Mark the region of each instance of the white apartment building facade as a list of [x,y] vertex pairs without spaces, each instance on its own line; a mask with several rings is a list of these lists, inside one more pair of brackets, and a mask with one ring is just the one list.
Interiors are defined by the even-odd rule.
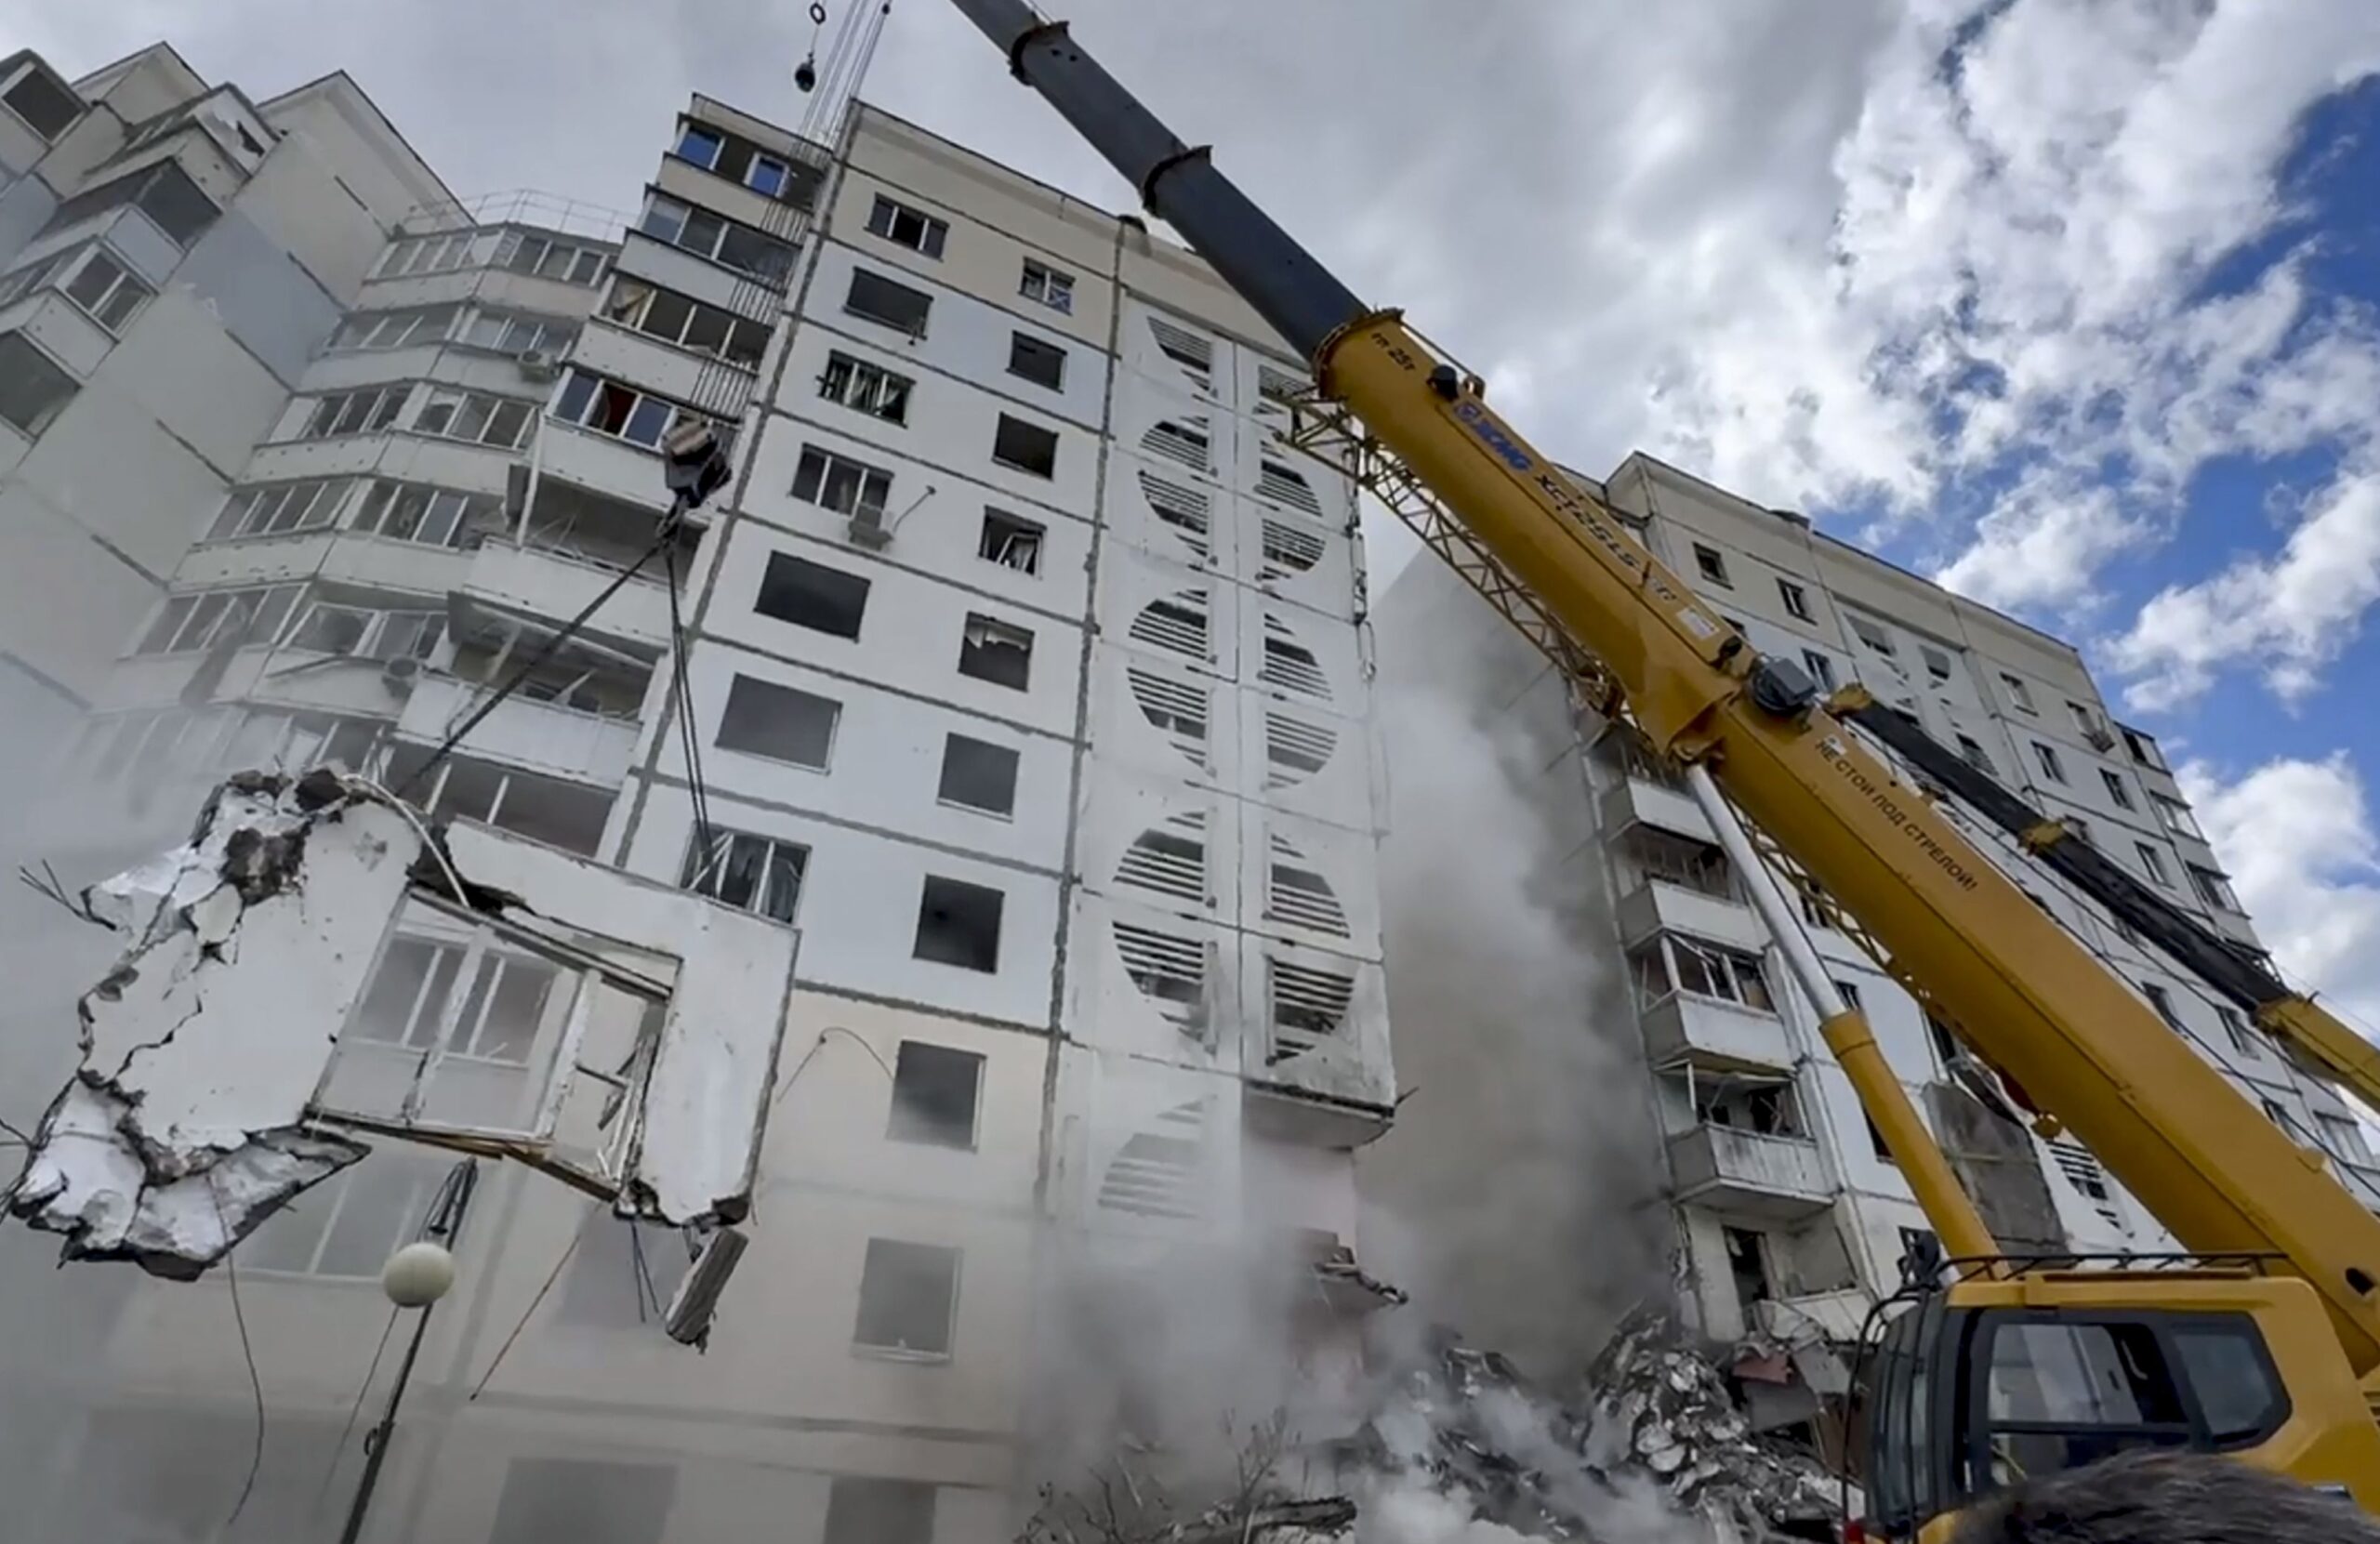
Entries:
[[[655,1308],[685,1266],[676,1233],[628,1227],[543,1177],[483,1166],[462,1227],[459,1286],[427,1327],[366,1538],[730,1537],[974,1541],[1012,1532],[1039,1430],[1083,1420],[1037,1393],[1090,1283],[1253,1244],[1264,1259],[1343,1265],[1355,1235],[1352,1154],[1394,1111],[1375,864],[1380,822],[1353,488],[1272,444],[1297,362],[1188,254],[911,125],[857,106],[830,147],[697,97],[630,216],[525,198],[460,205],[390,135],[411,196],[373,205],[321,316],[198,477],[108,501],[150,511],[159,585],[89,626],[112,662],[80,675],[38,853],[110,863],[179,834],[207,784],[237,766],[339,759],[439,815],[477,818],[777,919],[800,932],[796,992],[747,1253],[706,1355],[664,1339]],[[7,1373],[65,1411],[47,1436],[37,1537],[259,1537],[337,1525],[363,1462],[351,1409],[387,1396],[378,1264],[422,1224],[454,1160],[391,1142],[243,1245],[237,1276],[123,1290],[87,1323],[88,1356]],[[552,967],[426,928],[396,938],[348,1040],[362,1049],[441,1037],[496,1110],[515,1098]],[[672,534],[657,445],[691,417],[728,431],[735,481]],[[1113,1432],[1152,1405],[1154,1367],[1124,1354],[1080,1390]],[[203,103],[230,99],[154,50],[127,64],[221,149]],[[226,1524],[251,1436],[242,1339],[252,1341],[271,1438],[252,1506]],[[30,61],[91,121],[116,73],[69,83]],[[30,466],[99,384],[96,374],[31,434]],[[522,684],[442,756],[462,721],[534,659]],[[325,155],[301,123],[261,161]],[[186,296],[161,269],[136,327]],[[20,1004],[26,1032],[59,1036],[68,1020]]]
[[[1379,611],[1384,693],[1450,692],[1471,705],[1481,734],[1561,747],[1527,789],[1552,837],[1549,884],[1595,916],[1592,947],[1616,989],[1580,1016],[1580,1031],[1623,1051],[1653,1110],[1642,1140],[1659,1145],[1682,1308],[1715,1341],[1850,1339],[1873,1296],[1898,1285],[1900,1257],[1926,1221],[1824,1045],[1703,817],[1686,794],[1608,726],[1574,711],[1552,668],[1448,572],[1424,559],[1389,588]],[[1800,661],[1825,691],[1857,681],[2225,935],[2253,945],[2256,940],[2153,738],[2115,719],[2073,648],[1813,530],[1803,517],[1761,508],[1650,456],[1633,455],[1596,489],[1669,565],[1763,652]],[[1976,1102],[1953,1037],[1814,907],[1812,937],[2003,1238],[2089,1252],[2175,1248],[2154,1221],[2071,1137],[2045,1142]],[[2345,1182],[2380,1203],[2380,1179],[2353,1118],[2335,1092],[2298,1070],[2238,1012],[2132,937],[1994,828],[1964,821],[1974,839],[2299,1142],[2323,1150]],[[1435,1062],[1470,1032],[1462,1015],[1416,1015],[1398,1008],[1400,1064],[1425,1089]],[[1392,960],[1408,961],[1402,936],[1431,897],[1390,893]],[[1396,1140],[1420,1138],[1420,1122],[1494,1118],[1473,1111],[1433,1115],[1418,1098]],[[1744,1384],[1783,1424],[1808,1402],[1768,1397],[1752,1378]],[[1417,749],[1390,736],[1393,760]]]

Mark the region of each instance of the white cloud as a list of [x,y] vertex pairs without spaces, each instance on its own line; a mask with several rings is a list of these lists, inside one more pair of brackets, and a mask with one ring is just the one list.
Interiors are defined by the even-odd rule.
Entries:
[[2125,693],[2133,707],[2150,711],[2178,707],[2207,689],[2218,670],[2234,662],[2253,666],[2285,702],[2300,699],[2319,683],[2320,671],[2354,641],[2362,614],[2380,599],[2380,473],[2345,476],[2321,493],[2276,554],[2240,558],[2208,579],[2162,590],[2144,605],[2132,627],[2107,646],[2109,660],[2134,680]]
[[2228,783],[2204,763],[2184,764],[2176,774],[2266,943],[2284,970],[2372,1035],[2380,1036],[2380,839],[2362,781],[2349,758],[2340,752],[2321,760],[2276,759]]

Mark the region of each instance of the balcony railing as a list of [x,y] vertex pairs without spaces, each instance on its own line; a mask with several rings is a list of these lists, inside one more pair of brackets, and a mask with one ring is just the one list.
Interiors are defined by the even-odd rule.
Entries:
[[1678,1201],[1747,1217],[1781,1221],[1797,1220],[1827,1207],[1831,1198],[1823,1159],[1817,1143],[1806,1137],[1774,1135],[1705,1123],[1673,1136],[1668,1143]]

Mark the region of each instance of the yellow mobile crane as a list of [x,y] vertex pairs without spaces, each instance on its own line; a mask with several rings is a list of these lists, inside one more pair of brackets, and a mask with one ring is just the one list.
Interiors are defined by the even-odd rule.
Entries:
[[[1897,1537],[1940,1535],[1957,1508],[2015,1477],[2144,1444],[2218,1450],[2380,1506],[2380,1221],[2231,1086],[1831,713],[1797,662],[1758,654],[1599,503],[1540,455],[1482,400],[1482,385],[1408,329],[1398,311],[1368,307],[1092,59],[1067,32],[1018,0],[954,0],[1011,63],[1311,366],[1315,382],[1291,439],[1355,473],[1566,671],[1585,702],[1630,724],[1676,764],[1730,851],[1830,1046],[1961,1270],[1924,1287],[1885,1331],[1869,1391],[1864,1527]],[[1755,859],[1738,811],[1801,879],[1821,888],[1979,1056],[2082,1139],[2193,1255],[2179,1260],[2031,1264],[2003,1259],[1863,1021],[1832,985],[1782,893]]]

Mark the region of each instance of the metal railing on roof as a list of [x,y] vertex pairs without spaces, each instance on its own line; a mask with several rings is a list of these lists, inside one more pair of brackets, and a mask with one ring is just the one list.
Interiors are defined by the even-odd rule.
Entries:
[[616,244],[635,218],[625,211],[535,190],[515,189],[417,205],[400,221],[399,234],[415,235],[514,223],[606,244]]

